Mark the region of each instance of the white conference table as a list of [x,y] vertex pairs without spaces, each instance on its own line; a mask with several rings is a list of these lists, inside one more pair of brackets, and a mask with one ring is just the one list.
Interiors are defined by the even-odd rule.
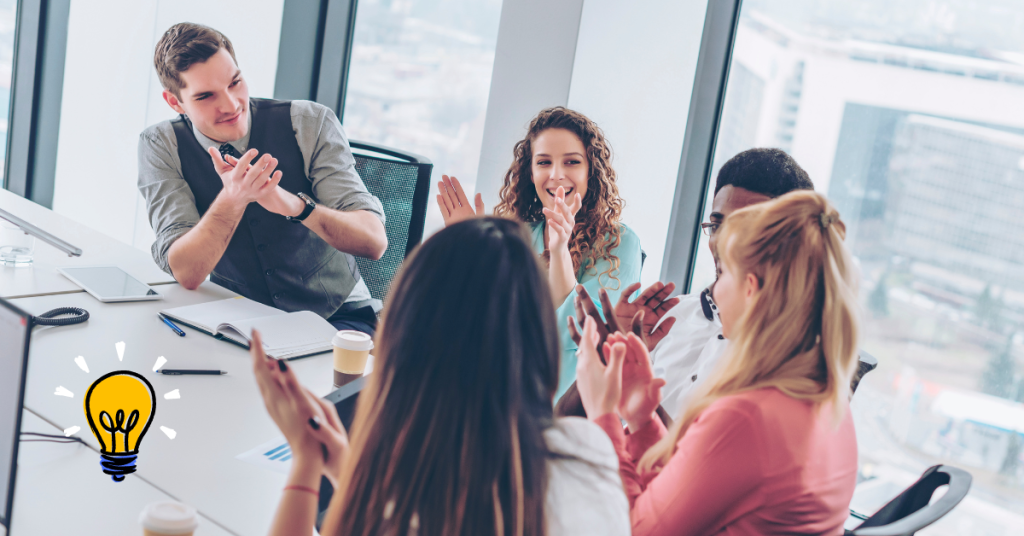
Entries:
[[7,299],[30,296],[74,292],[81,292],[80,288],[55,270],[60,267],[107,265],[116,265],[140,281],[151,285],[173,283],[173,278],[158,267],[149,254],[81,224],[4,189],[0,189],[0,208],[82,249],[81,257],[70,257],[59,250],[37,239],[35,243],[32,265],[21,267],[0,266],[0,296]]
[[[207,518],[236,535],[266,534],[287,477],[234,458],[280,434],[265,409],[251,370],[248,351],[184,326],[187,336],[179,337],[156,317],[160,309],[234,297],[234,293],[209,282],[192,292],[176,284],[157,287],[165,298],[159,301],[103,304],[85,293],[41,296],[11,300],[14,304],[33,315],[61,306],[85,307],[92,315],[85,324],[52,328],[36,328],[32,336],[24,406],[61,429],[80,425],[79,436],[98,449],[84,416],[82,397],[93,380],[109,371],[128,369],[142,374],[152,383],[157,395],[157,410],[151,427],[141,444],[136,474],[166,494],[197,508]],[[303,384],[321,397],[333,390],[332,361],[329,352],[289,362]],[[223,376],[162,376],[151,371],[159,355],[167,358],[167,367],[221,369],[229,373]],[[19,479],[17,497],[32,490],[35,483]],[[124,362],[118,362],[115,342],[125,341]],[[83,355],[91,372],[84,373],[73,360]],[[73,399],[54,395],[59,385],[73,392]],[[165,400],[162,395],[179,388],[181,399]],[[173,441],[159,429],[163,425],[178,432]],[[134,518],[140,510],[127,507],[121,515]]]
[[[141,478],[128,478],[117,485],[100,472],[97,452],[78,443],[22,442],[19,447],[18,482],[10,536],[65,535],[142,535],[142,529],[138,522],[138,515],[148,503],[174,499]],[[22,419],[22,431],[61,435],[61,431],[26,409]],[[231,534],[201,515],[195,536],[224,536]],[[0,526],[0,535],[6,535],[5,529]]]

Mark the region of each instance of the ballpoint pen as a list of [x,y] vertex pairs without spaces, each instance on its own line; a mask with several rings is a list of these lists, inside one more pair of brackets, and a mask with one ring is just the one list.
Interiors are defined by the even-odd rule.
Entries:
[[165,375],[226,375],[227,371],[215,370],[185,369],[161,369],[156,372]]
[[170,320],[162,314],[158,314],[162,321],[178,334],[178,335],[183,337],[187,334],[177,326]]

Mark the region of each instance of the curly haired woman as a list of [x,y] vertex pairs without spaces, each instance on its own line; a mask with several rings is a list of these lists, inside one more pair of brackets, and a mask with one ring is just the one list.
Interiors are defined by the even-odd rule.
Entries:
[[[620,220],[624,203],[618,192],[615,172],[611,165],[611,149],[599,127],[584,115],[562,107],[552,107],[541,111],[530,123],[526,137],[514,146],[514,161],[505,175],[495,215],[516,218],[528,224],[531,229],[534,249],[542,256],[548,269],[548,280],[556,309],[562,352],[561,372],[556,400],[568,389],[575,379],[577,345],[573,341],[565,320],[575,314],[578,283],[592,296],[604,289],[611,303],[615,303],[623,291],[639,280],[642,263],[640,241],[636,234]],[[484,205],[480,193],[475,195],[475,211],[456,177],[442,176],[437,200],[446,224],[484,214]]]

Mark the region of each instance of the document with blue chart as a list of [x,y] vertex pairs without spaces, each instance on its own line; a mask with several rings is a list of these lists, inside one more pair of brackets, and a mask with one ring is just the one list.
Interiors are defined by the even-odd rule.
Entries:
[[284,474],[287,474],[290,468],[292,458],[292,454],[287,442],[283,436],[278,436],[236,456],[236,459],[250,463],[260,467]]

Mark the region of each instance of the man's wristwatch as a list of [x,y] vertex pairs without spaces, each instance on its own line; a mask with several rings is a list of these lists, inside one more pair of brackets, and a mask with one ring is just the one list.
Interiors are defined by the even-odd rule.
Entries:
[[305,206],[302,212],[298,215],[293,217],[287,215],[285,219],[293,223],[298,223],[304,220],[312,213],[316,206],[316,202],[306,194],[301,192],[296,195],[305,202]]

